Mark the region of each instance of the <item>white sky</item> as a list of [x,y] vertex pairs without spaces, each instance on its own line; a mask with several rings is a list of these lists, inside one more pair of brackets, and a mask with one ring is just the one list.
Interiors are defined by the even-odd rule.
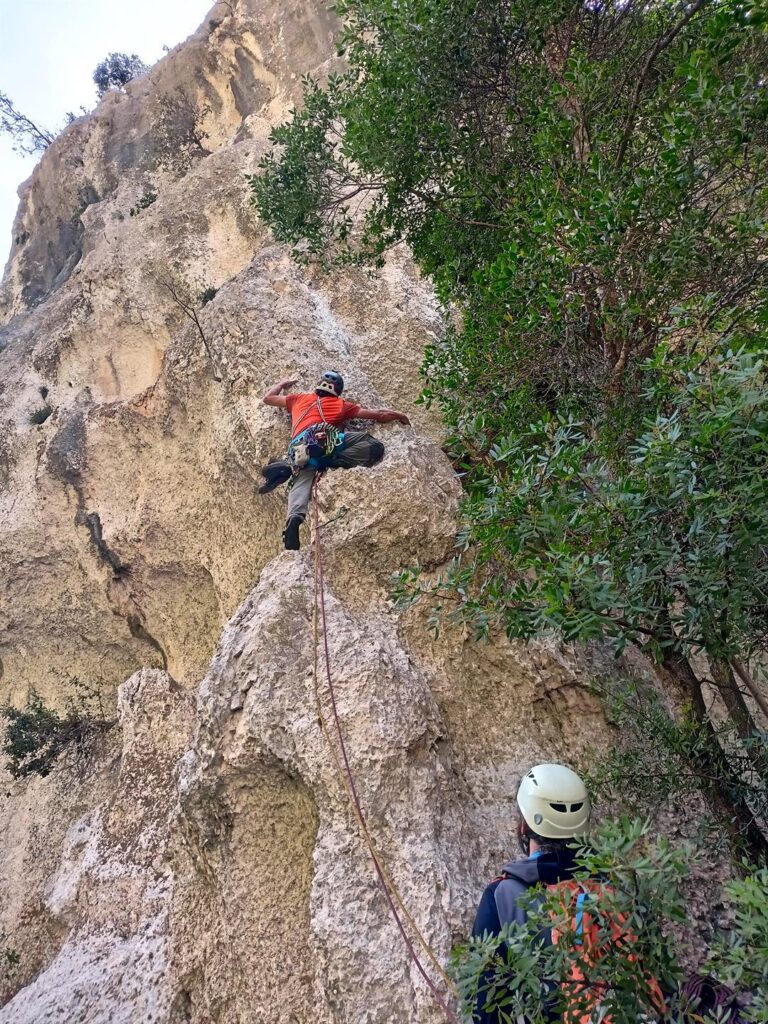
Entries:
[[[45,128],[55,131],[64,125],[67,110],[79,114],[80,104],[91,110],[97,99],[92,77],[96,65],[111,52],[136,53],[148,65],[163,56],[163,44],[172,48],[197,30],[215,0],[133,0],[117,3],[101,0],[0,0],[0,89],[12,99],[17,108]],[[0,135],[0,274],[10,249],[12,225],[17,206],[17,188],[30,174],[38,157],[23,157],[13,152],[8,138]]]

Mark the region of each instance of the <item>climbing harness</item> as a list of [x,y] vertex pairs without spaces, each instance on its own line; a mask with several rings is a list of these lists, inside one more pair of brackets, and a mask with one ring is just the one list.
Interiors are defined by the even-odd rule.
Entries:
[[331,457],[344,447],[344,433],[334,426],[329,424],[317,424],[308,428],[290,442],[288,454],[288,460],[297,472],[310,464],[316,469],[324,468],[324,460]]
[[[348,798],[349,804],[357,823],[361,836],[369,851],[373,865],[386,898],[390,912],[403,940],[408,955],[426,983],[431,994],[451,1024],[459,1024],[458,1018],[427,971],[404,924],[407,923],[426,956],[452,996],[457,997],[455,986],[445,972],[435,953],[404,904],[398,889],[386,869],[367,825],[351,768],[341,725],[332,677],[325,608],[323,565],[317,495],[319,473],[313,482],[314,584],[313,634],[313,678],[317,713],[320,726]],[[323,710],[318,672],[319,632],[318,613],[322,621],[322,635],[328,696],[338,745],[334,742]]]
[[[295,435],[290,442],[287,457],[295,473],[309,465],[317,469],[323,468],[323,460],[330,458],[344,448],[344,432],[327,422],[323,412],[320,398],[318,395],[315,404],[323,423],[313,424]],[[297,429],[306,418],[315,408],[310,405],[297,424]]]

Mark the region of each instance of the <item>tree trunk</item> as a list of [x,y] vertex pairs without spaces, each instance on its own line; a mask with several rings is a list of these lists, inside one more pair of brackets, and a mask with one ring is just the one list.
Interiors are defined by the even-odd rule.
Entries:
[[768,701],[763,694],[744,663],[739,658],[733,657],[732,662],[734,668],[765,716],[768,717]]
[[753,735],[756,730],[756,725],[742,694],[729,663],[717,660],[711,662],[713,680],[740,738],[745,739]]
[[663,667],[677,682],[682,683],[690,698],[694,718],[701,728],[707,742],[704,748],[692,759],[692,767],[702,775],[702,787],[707,788],[714,811],[732,837],[734,846],[743,848],[757,862],[768,862],[768,839],[758,826],[745,794],[745,785],[732,766],[720,744],[713,726],[707,714],[700,682],[686,658],[671,649],[664,657]]

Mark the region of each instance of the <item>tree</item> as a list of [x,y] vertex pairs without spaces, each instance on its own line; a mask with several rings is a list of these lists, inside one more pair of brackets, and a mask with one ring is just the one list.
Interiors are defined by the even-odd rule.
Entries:
[[[307,79],[302,109],[272,132],[273,145],[251,182],[255,204],[279,240],[292,244],[298,259],[377,264],[391,245],[404,239],[454,315],[444,338],[426,351],[424,402],[438,401],[451,432],[450,450],[466,490],[458,558],[443,581],[448,606],[483,632],[498,627],[521,639],[552,631],[572,640],[601,639],[638,646],[689,705],[701,730],[713,730],[703,695],[708,679],[743,738],[756,731],[747,696],[764,700],[748,666],[768,647],[768,551],[765,547],[765,358],[768,347],[768,95],[764,80],[768,51],[765,0],[608,0],[604,3],[466,0],[340,0],[341,46],[349,69],[323,86]],[[732,765],[723,757],[696,767],[721,781],[721,814],[730,819]],[[749,806],[740,800],[736,813],[755,850],[766,847]]]
[[4,93],[0,91],[0,133],[8,135],[11,139],[14,151],[27,155],[43,152],[54,140],[54,134],[39,126],[27,116],[18,111],[10,98]]
[[99,98],[103,97],[105,93],[111,89],[121,90],[129,81],[146,73],[149,69],[136,54],[129,55],[122,53],[110,53],[104,61],[97,65],[93,75],[93,80],[96,85]]

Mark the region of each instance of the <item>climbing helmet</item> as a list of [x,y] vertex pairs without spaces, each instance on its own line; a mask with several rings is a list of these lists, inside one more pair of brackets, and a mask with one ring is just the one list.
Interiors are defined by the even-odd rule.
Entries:
[[554,839],[566,839],[583,834],[588,826],[591,809],[587,790],[581,778],[568,767],[558,764],[541,764],[532,768],[522,779],[517,794],[517,802],[525,822],[539,836]]
[[315,390],[318,393],[327,393],[338,397],[342,394],[344,387],[344,381],[341,375],[335,371],[325,371]]

